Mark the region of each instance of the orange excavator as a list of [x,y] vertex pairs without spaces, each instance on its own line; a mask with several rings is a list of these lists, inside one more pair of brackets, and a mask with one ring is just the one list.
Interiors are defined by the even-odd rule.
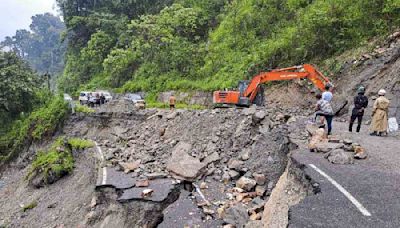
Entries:
[[239,82],[238,90],[224,91],[215,91],[213,95],[213,101],[214,105],[232,105],[248,107],[253,104],[261,107],[264,103],[264,88],[262,84],[271,81],[276,81],[298,79],[309,79],[319,90],[323,91],[326,85],[334,87],[327,77],[326,77],[314,67],[308,63],[303,65],[280,69],[276,69],[269,72],[262,72],[254,77],[249,81],[243,80]]

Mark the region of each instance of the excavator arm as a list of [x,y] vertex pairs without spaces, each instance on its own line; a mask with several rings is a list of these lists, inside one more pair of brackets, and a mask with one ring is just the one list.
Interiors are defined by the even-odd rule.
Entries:
[[316,87],[322,91],[327,84],[332,85],[327,77],[326,77],[320,72],[311,65],[310,64],[306,64],[302,66],[297,66],[273,70],[269,72],[263,72],[259,74],[252,78],[252,79],[244,90],[240,88],[244,86],[239,86],[239,91],[218,91],[214,92],[214,104],[232,104],[248,106],[253,103],[253,102],[260,90],[260,85],[267,82],[272,81],[277,81],[297,79],[309,79]]

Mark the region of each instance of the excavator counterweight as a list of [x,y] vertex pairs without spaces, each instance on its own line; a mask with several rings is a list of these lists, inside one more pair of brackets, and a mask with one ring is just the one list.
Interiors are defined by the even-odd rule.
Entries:
[[264,105],[264,90],[263,83],[271,81],[277,81],[297,79],[303,79],[308,78],[320,91],[324,90],[325,86],[328,85],[333,86],[327,77],[326,77],[320,72],[310,64],[305,64],[305,65],[273,70],[269,72],[262,72],[254,77],[249,81],[240,81],[239,85],[237,90],[225,91],[215,91],[213,95],[213,103],[216,105],[234,105],[248,107],[253,104],[260,106]]

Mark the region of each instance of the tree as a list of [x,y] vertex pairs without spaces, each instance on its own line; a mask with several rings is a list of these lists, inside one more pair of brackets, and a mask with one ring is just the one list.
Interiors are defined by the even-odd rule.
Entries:
[[39,14],[32,17],[32,22],[30,26],[31,32],[24,29],[17,30],[15,35],[12,37],[6,37],[4,41],[0,43],[0,47],[6,48],[14,52],[23,59],[28,61],[32,68],[42,74],[48,72],[53,75],[60,73],[62,71],[64,62],[64,55],[66,47],[65,43],[61,39],[61,35],[65,28],[64,23],[57,17],[49,13],[44,14]]
[[0,114],[2,125],[4,125],[8,120],[17,118],[21,112],[28,112],[33,108],[38,90],[42,82],[41,82],[39,78],[30,68],[27,63],[22,60],[13,52],[0,52]]

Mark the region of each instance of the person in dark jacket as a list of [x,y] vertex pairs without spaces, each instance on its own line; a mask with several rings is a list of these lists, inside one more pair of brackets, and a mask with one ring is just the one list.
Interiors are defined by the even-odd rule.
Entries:
[[364,95],[365,93],[365,89],[362,85],[361,87],[359,87],[357,91],[358,95],[354,97],[354,106],[350,120],[349,127],[349,131],[352,132],[353,125],[356,119],[357,119],[358,122],[356,131],[359,132],[360,132],[362,120],[363,118],[365,108],[367,108],[368,104],[368,98]]

